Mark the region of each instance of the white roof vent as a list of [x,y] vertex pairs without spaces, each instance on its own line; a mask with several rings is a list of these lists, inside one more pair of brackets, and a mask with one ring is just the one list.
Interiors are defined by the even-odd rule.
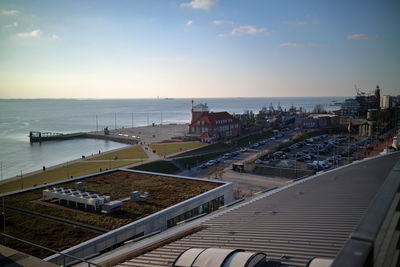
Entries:
[[266,261],[266,256],[264,253],[252,252],[246,252],[242,250],[236,249],[212,248],[203,249],[201,248],[192,248],[185,251],[180,255],[177,258],[173,264],[173,266],[178,267],[187,267],[191,266],[196,267],[213,267],[217,266],[224,267],[252,267],[258,264]]
[[333,259],[323,258],[312,258],[314,259],[310,260],[306,267],[330,267],[332,265],[333,261]]

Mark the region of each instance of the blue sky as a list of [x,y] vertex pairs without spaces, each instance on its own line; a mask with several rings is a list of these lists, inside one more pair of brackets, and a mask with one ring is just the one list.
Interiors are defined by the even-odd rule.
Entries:
[[0,98],[126,98],[169,97],[220,97],[341,96],[354,94],[354,84],[366,90],[372,90],[379,82],[384,94],[400,94],[400,88],[400,1],[368,1],[282,0],[184,0],[46,1],[30,1],[2,0],[0,4]]

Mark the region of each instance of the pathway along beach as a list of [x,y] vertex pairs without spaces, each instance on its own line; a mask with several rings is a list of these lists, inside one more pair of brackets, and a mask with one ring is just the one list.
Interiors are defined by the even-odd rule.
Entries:
[[[179,139],[174,139],[174,138],[183,136],[187,133],[188,129],[188,124],[169,124],[167,125],[162,125],[146,126],[130,128],[123,128],[114,130],[110,130],[110,136],[118,136],[118,134],[128,135],[130,137],[135,136],[141,138],[139,143],[147,144],[165,142],[170,142],[179,141]],[[78,162],[83,161],[82,158],[76,158],[76,159],[59,164],[51,166],[45,166],[47,171],[57,168],[61,167]],[[23,179],[29,179],[29,176],[43,172],[42,166],[37,166],[37,170],[27,173],[23,173]],[[19,175],[0,181],[0,185],[8,183],[13,181],[17,181],[21,179],[21,175]],[[124,147],[108,151],[101,151],[102,154],[111,153],[120,150],[128,148]],[[97,154],[93,153],[92,155],[84,155],[85,157],[89,157]],[[132,165],[132,162],[126,162],[127,164],[125,166]],[[91,132],[98,134],[104,134],[104,132]],[[124,166],[122,162],[118,165]],[[47,145],[44,141],[42,145]],[[69,142],[68,140],[62,142]],[[146,160],[140,158],[139,160]],[[115,165],[115,161],[110,161],[113,162]],[[28,138],[26,142],[29,142]],[[57,142],[56,140],[51,142]]]

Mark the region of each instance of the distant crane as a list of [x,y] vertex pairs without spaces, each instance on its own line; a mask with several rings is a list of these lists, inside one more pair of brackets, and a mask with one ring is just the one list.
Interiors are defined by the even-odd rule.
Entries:
[[366,93],[362,91],[358,88],[356,84],[354,86],[356,93],[357,96],[364,96]]
[[357,96],[369,96],[374,92],[365,92],[363,91],[359,88],[358,88],[356,84],[354,86],[356,93]]

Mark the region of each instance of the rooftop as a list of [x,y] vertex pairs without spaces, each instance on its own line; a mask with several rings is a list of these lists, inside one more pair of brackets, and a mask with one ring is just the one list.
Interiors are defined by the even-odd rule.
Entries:
[[[60,251],[115,229],[208,191],[222,184],[214,182],[175,176],[119,169],[79,178],[71,179],[19,192],[0,195],[5,196],[6,212],[6,233],[12,236]],[[106,214],[95,212],[78,205],[67,203],[61,204],[56,200],[45,200],[42,193],[45,188],[54,189],[52,187],[74,189],[77,181],[85,181],[85,191],[97,194],[110,196],[112,200],[119,200],[124,202],[119,210],[111,214]],[[8,242],[7,245],[11,247],[38,257],[43,257],[49,254],[30,246],[25,246],[21,243]],[[134,202],[129,200],[132,191],[149,192],[149,196]]]
[[[254,198],[221,211],[217,214],[211,214],[191,223],[191,227],[199,228],[188,235],[176,237],[175,241],[161,242],[163,238],[167,238],[167,232],[162,236],[156,236],[142,244],[138,243],[129,250],[130,259],[117,266],[171,266],[176,257],[185,250],[193,247],[202,248],[215,247],[247,250],[266,253],[268,260],[278,260],[292,266],[305,266],[309,260],[315,257],[335,258],[351,235],[355,231],[375,196],[396,163],[400,158],[400,152],[372,158],[301,180],[282,188],[261,194]],[[187,230],[188,224],[172,228],[171,235],[178,233],[180,227]],[[119,253],[120,260],[125,258]],[[152,243],[151,249],[145,249]],[[102,262],[100,258],[94,262]],[[108,258],[114,256],[110,254]]]
[[[213,112],[209,113],[206,113],[202,115],[197,119],[192,122],[191,125],[195,125],[198,121],[203,121],[208,125],[216,125],[218,120],[226,120],[230,119],[234,122],[237,122],[237,119],[227,112]],[[231,122],[226,122],[224,123],[220,123],[223,124],[228,124]]]

